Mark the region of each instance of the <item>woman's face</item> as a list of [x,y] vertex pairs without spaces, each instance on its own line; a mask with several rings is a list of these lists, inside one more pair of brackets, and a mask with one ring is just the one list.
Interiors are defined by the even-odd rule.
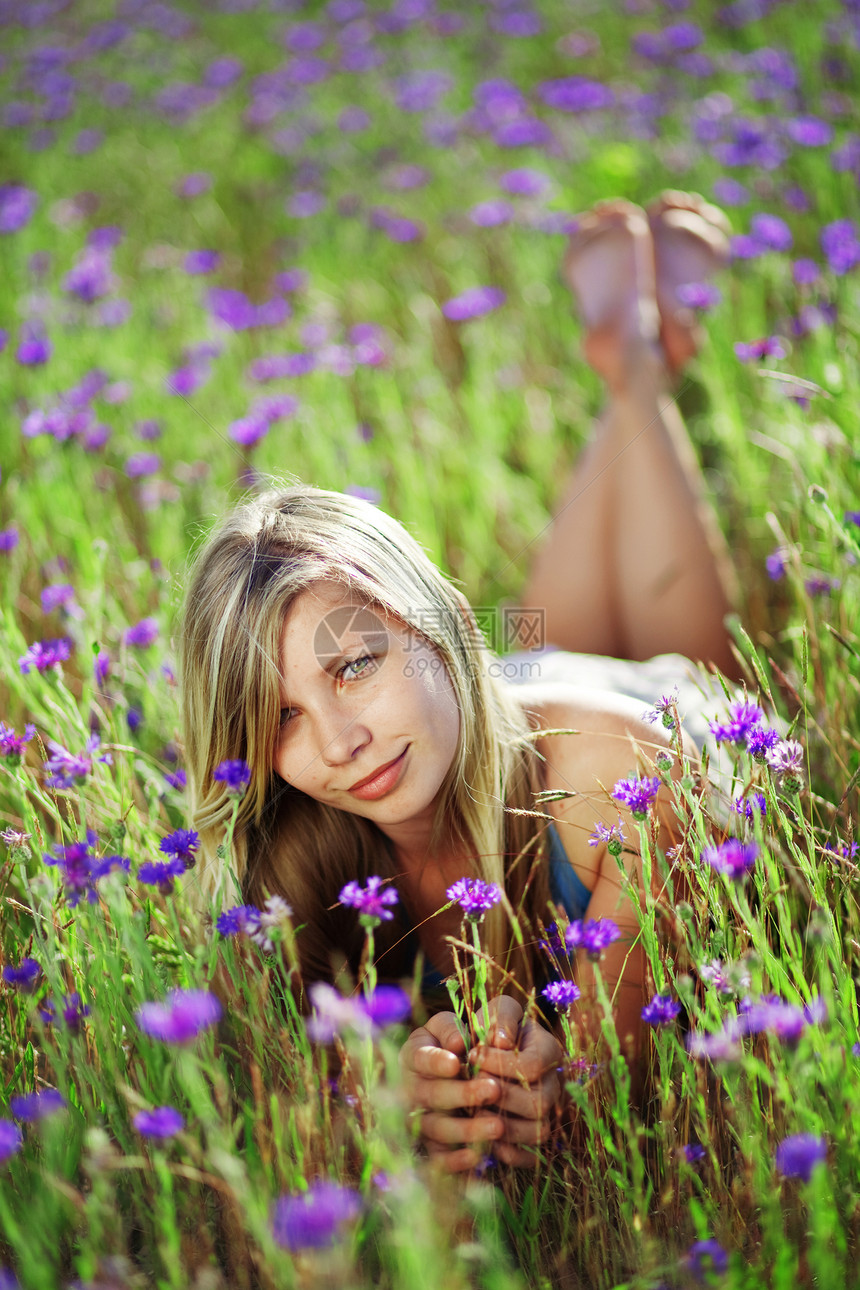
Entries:
[[453,685],[441,658],[425,639],[398,619],[366,605],[340,585],[321,581],[298,596],[287,614],[282,638],[281,667],[281,721],[273,768],[288,783],[320,802],[370,819],[396,841],[412,838],[431,827],[439,791],[456,753],[460,728],[460,714]]

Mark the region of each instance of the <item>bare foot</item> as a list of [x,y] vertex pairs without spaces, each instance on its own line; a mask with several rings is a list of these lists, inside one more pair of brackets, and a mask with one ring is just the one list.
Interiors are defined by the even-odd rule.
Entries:
[[730,230],[728,222],[721,210],[697,195],[668,189],[648,206],[647,213],[653,238],[656,269],[656,296],[660,314],[660,338],[672,374],[676,374],[701,345],[702,331],[694,312],[679,296],[679,289],[687,285],[704,283],[727,262],[729,251],[728,234]]
[[575,294],[587,333],[584,343],[584,353],[589,363],[610,386],[622,385],[631,356],[644,348],[656,350],[659,343],[659,317],[656,294],[653,244],[647,217],[641,208],[623,200],[602,202],[581,218],[567,248],[562,270],[564,280]]

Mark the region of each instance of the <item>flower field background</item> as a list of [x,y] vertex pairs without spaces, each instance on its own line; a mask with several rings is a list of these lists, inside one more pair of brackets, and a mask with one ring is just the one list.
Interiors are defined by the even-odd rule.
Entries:
[[[860,466],[858,430],[860,10],[856,3],[676,0],[617,3],[293,0],[0,0],[0,659],[0,958],[0,1286],[53,1287],[525,1287],[860,1285],[860,1065],[856,985],[860,954],[857,890]],[[403,521],[479,607],[516,601],[531,552],[600,404],[558,268],[576,214],[609,195],[645,202],[666,186],[697,191],[726,208],[734,227],[733,261],[716,292],[697,295],[708,338],[678,395],[736,561],[744,596],[736,632],[749,701],[714,714],[721,772],[710,789],[690,772],[676,786],[683,841],[669,860],[653,851],[647,801],[639,830],[663,888],[640,912],[651,969],[648,1099],[640,1109],[609,1021],[596,1063],[571,1042],[564,1074],[579,1122],[528,1170],[488,1167],[469,1180],[440,1178],[416,1152],[396,1062],[407,1022],[385,995],[319,995],[310,1035],[287,988],[298,930],[281,908],[202,927],[181,889],[195,852],[184,785],[172,638],[187,557],[213,520],[263,476],[287,476],[372,497]]]

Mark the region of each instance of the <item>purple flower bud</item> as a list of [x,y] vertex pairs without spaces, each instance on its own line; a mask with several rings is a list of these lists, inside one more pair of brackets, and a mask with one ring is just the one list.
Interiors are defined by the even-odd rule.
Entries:
[[141,649],[150,647],[158,637],[159,631],[157,620],[152,617],[146,617],[126,630],[124,637],[125,644]]
[[62,1110],[67,1106],[66,1100],[58,1090],[51,1088],[12,1097],[9,1104],[14,1118],[29,1122],[36,1122],[45,1119]]
[[280,1245],[293,1252],[305,1249],[326,1249],[334,1244],[342,1227],[357,1217],[361,1209],[361,1199],[354,1190],[321,1180],[312,1184],[306,1192],[298,1195],[286,1195],[279,1198],[273,1210],[272,1227],[274,1238]]
[[155,1108],[150,1111],[140,1111],[133,1118],[134,1127],[144,1136],[163,1140],[174,1136],[181,1131],[184,1126],[184,1119],[179,1111],[169,1105]]
[[150,1002],[142,1005],[135,1015],[138,1026],[146,1034],[165,1043],[184,1044],[192,1042],[203,1030],[216,1024],[221,1019],[222,1009],[219,999],[208,990],[176,990],[171,993],[165,1003]]
[[4,966],[2,973],[4,982],[22,993],[30,994],[34,992],[39,982],[42,972],[40,965],[34,959],[24,957],[18,966],[8,965]]
[[728,1255],[721,1245],[714,1239],[697,1240],[690,1248],[686,1257],[687,1265],[691,1274],[696,1281],[702,1284],[710,1284],[712,1275],[722,1276],[727,1272],[729,1263]]
[[486,314],[501,306],[506,300],[505,292],[498,288],[483,286],[472,288],[449,300],[441,307],[445,317],[453,321],[466,321]]
[[0,755],[4,756],[11,764],[19,764],[23,754],[24,746],[35,734],[35,726],[31,724],[26,725],[23,735],[18,735],[13,728],[0,721]]
[[[6,1162],[22,1148],[23,1142],[23,1136],[19,1127],[11,1120],[4,1118],[0,1118],[0,1164]],[[0,1290],[2,1290],[2,1282],[0,1282]]]
[[25,654],[19,660],[20,671],[26,675],[34,668],[42,674],[51,668],[59,668],[61,662],[70,658],[71,642],[68,638],[61,638],[37,642],[30,646]]
[[776,1150],[775,1160],[777,1170],[786,1177],[797,1177],[805,1182],[809,1181],[816,1166],[826,1161],[827,1153],[827,1143],[824,1137],[808,1133],[788,1136],[780,1142]]

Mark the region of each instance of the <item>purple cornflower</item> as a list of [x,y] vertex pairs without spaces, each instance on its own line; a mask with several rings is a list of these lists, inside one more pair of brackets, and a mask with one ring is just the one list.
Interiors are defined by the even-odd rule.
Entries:
[[498,287],[480,286],[469,289],[447,301],[442,307],[442,314],[451,321],[466,321],[484,315],[501,306],[506,301],[506,293]]
[[597,919],[595,920],[576,920],[568,926],[565,932],[565,943],[569,952],[582,948],[593,961],[598,960],[606,948],[621,937],[621,930],[611,919]]
[[208,249],[202,249],[189,252],[186,257],[184,263],[185,272],[191,275],[200,275],[207,274],[213,271],[219,266],[221,258],[219,251]]
[[370,876],[364,889],[355,880],[345,885],[339,895],[339,901],[344,905],[358,910],[362,924],[367,927],[375,927],[382,921],[390,921],[395,916],[389,907],[398,903],[398,892],[391,886],[383,888],[383,879],[378,876]]
[[125,644],[138,648],[146,648],[152,645],[158,637],[159,630],[157,620],[152,617],[146,617],[126,630],[124,637]]
[[21,672],[26,675],[34,668],[42,674],[51,668],[59,668],[60,664],[70,657],[71,642],[67,637],[36,642],[30,646],[25,654],[18,659]]
[[841,860],[850,862],[854,861],[860,851],[860,843],[853,841],[841,843],[826,849],[825,854]]
[[109,653],[106,651],[99,651],[95,658],[93,666],[93,673],[95,682],[99,689],[103,687],[110,672],[111,662]]
[[[85,1017],[90,1016],[91,1008],[83,1002],[79,993],[75,992],[63,997],[61,1005],[61,1014],[63,1023],[72,1034],[80,1034]],[[43,1021],[47,1024],[53,1024],[57,1016],[56,1005],[48,999],[39,1010]]]
[[43,612],[48,613],[59,608],[67,609],[74,600],[74,588],[69,584],[49,584],[40,592],[40,601]]
[[53,352],[53,347],[49,339],[40,331],[31,326],[22,327],[21,339],[16,354],[16,361],[23,366],[40,366],[48,362]]
[[162,839],[159,844],[159,850],[168,856],[179,859],[186,870],[192,868],[194,864],[194,855],[199,847],[199,834],[192,830],[178,829]]
[[77,785],[83,783],[93,771],[94,762],[112,765],[112,757],[109,752],[95,758],[91,755],[96,752],[100,746],[101,741],[99,735],[92,735],[88,740],[84,751],[77,755],[71,753],[56,742],[50,739],[46,742],[52,756],[44,763],[44,769],[51,772],[46,782],[48,786],[63,789],[72,789]]
[[758,1002],[746,997],[740,1003],[737,1017],[726,1025],[727,1032],[738,1038],[748,1035],[769,1032],[792,1046],[796,1045],[807,1024],[823,1019],[821,1002],[817,1001],[806,1008],[787,1003],[776,996],[764,996]]
[[619,817],[618,823],[613,825],[609,826],[600,821],[596,822],[593,833],[588,840],[589,846],[596,847],[604,843],[610,854],[617,856],[621,854],[625,837],[622,822]]
[[779,359],[785,358],[787,354],[784,343],[778,336],[764,338],[751,342],[735,342],[734,351],[737,358],[743,362],[757,361],[767,357],[773,357]]
[[284,930],[294,915],[292,908],[281,896],[271,895],[266,900],[262,910],[260,910],[256,928],[248,931],[252,940],[267,954],[274,953],[277,943],[283,939]]
[[642,1020],[654,1027],[669,1025],[676,1019],[681,1010],[681,1005],[669,996],[655,994],[649,1002],[642,1007],[641,1014]]
[[239,905],[223,911],[218,917],[215,926],[219,934],[225,937],[231,937],[239,935],[253,936],[259,927],[260,917],[260,911],[255,905]]
[[758,213],[751,219],[751,234],[762,248],[782,252],[788,251],[793,243],[793,237],[787,224],[778,216],[766,213]]
[[170,1105],[155,1108],[150,1111],[140,1111],[133,1118],[133,1123],[138,1132],[145,1136],[160,1139],[166,1139],[174,1136],[184,1128],[184,1119],[180,1112]]
[[767,574],[772,581],[780,581],[785,574],[787,566],[787,554],[783,548],[777,548],[766,557],[765,563]]
[[681,1148],[685,1159],[688,1164],[694,1164],[704,1159],[706,1155],[706,1150],[703,1145],[696,1143],[688,1143]]
[[38,197],[35,192],[21,185],[5,184],[0,187],[0,232],[5,234],[19,231],[30,222],[38,203]]
[[567,980],[556,980],[548,984],[540,993],[559,1011],[566,1011],[580,996],[581,992],[579,988],[574,982]]
[[758,845],[753,841],[745,843],[736,838],[729,838],[721,843],[703,848],[700,859],[709,865],[716,871],[736,881],[742,880],[753,868],[758,855]]
[[409,996],[398,986],[379,986],[368,996],[344,997],[323,981],[310,985],[309,993],[314,1013],[307,1023],[307,1034],[316,1042],[329,1043],[339,1034],[349,1031],[364,1035],[400,1022],[409,1014],[411,1007]]
[[184,769],[181,768],[174,772],[166,772],[164,776],[165,782],[169,787],[180,791],[186,787],[187,783],[187,775]]
[[687,1252],[686,1261],[690,1272],[696,1281],[705,1284],[710,1275],[723,1275],[728,1269],[728,1254],[724,1249],[714,1238],[696,1241]]
[[643,777],[631,776],[616,782],[611,795],[613,799],[628,807],[633,815],[634,819],[643,820],[647,817],[648,810],[656,798],[660,788],[660,781],[658,777]]
[[92,852],[99,839],[94,832],[88,830],[86,840],[67,845],[53,844],[51,855],[42,855],[46,865],[57,867],[60,871],[69,907],[75,907],[84,896],[89,903],[95,903],[98,898],[96,883],[115,869],[128,870],[131,862],[126,858],[114,855],[97,860]]
[[226,792],[230,796],[238,799],[243,797],[251,779],[251,769],[243,759],[228,759],[221,762],[213,772],[213,779],[224,784]]
[[802,745],[797,740],[779,740],[768,751],[766,755],[767,763],[782,785],[788,791],[797,791],[803,783],[803,762],[804,754]]
[[757,817],[763,820],[767,817],[767,808],[765,795],[759,791],[754,791],[745,796],[739,796],[732,801],[731,810],[736,813],[743,816],[748,820],[752,821]]
[[753,759],[763,763],[767,758],[768,753],[780,742],[780,737],[777,731],[763,726],[754,726],[749,732],[746,740],[747,750]]
[[806,579],[804,583],[805,589],[810,596],[822,596],[830,594],[833,590],[838,590],[841,584],[839,580],[825,576],[815,576]]
[[274,1207],[272,1218],[273,1235],[278,1244],[293,1252],[305,1249],[326,1249],[334,1244],[343,1225],[356,1218],[362,1208],[360,1198],[354,1190],[326,1181],[311,1183],[307,1191],[301,1194],[280,1196]]
[[11,1097],[9,1105],[14,1117],[27,1122],[36,1122],[44,1119],[64,1109],[67,1104],[66,1100],[58,1090],[51,1088]]
[[156,886],[161,894],[165,896],[170,895],[174,888],[175,880],[185,874],[185,864],[178,856],[165,861],[152,861],[143,863],[138,870],[138,877],[141,882],[147,885]]
[[65,277],[62,284],[65,291],[76,296],[87,305],[107,295],[117,287],[117,280],[113,272],[110,251],[101,251],[91,248],[87,248]]
[[35,990],[43,973],[39,963],[31,958],[25,957],[20,962],[18,966],[8,965],[4,966],[2,973],[3,980],[8,985],[19,990],[23,993],[32,994]]
[[450,886],[446,892],[447,899],[460,905],[463,914],[469,921],[477,923],[482,921],[485,914],[501,900],[502,890],[496,883],[487,883],[477,878],[463,877]]
[[479,227],[495,227],[510,223],[514,217],[514,209],[509,203],[501,199],[483,201],[472,207],[468,213],[470,221]]
[[23,1138],[20,1128],[12,1121],[5,1118],[0,1118],[0,1164],[7,1161],[20,1150],[23,1144]]
[[824,1137],[807,1133],[788,1136],[780,1142],[776,1150],[775,1161],[777,1170],[786,1177],[797,1177],[808,1183],[816,1166],[826,1161],[827,1151],[827,1143]]
[[842,219],[826,225],[821,229],[820,236],[821,245],[832,272],[840,276],[846,273],[860,261],[860,240],[855,226],[850,219]]
[[[741,964],[725,965],[718,959],[714,959],[700,965],[698,970],[700,979],[714,986],[717,991],[724,994],[731,994],[739,987],[748,987],[750,983],[749,974]],[[729,975],[730,968],[733,980]]]
[[738,701],[730,705],[728,712],[729,720],[726,724],[714,722],[710,723],[710,731],[717,743],[727,742],[738,744],[745,744],[752,730],[760,725],[764,719],[764,712],[757,704],[746,701]]
[[172,1044],[183,1044],[191,1042],[205,1029],[216,1024],[222,1016],[222,1006],[217,997],[207,990],[187,990],[177,989],[172,992],[164,1003],[150,1002],[143,1004],[134,1015],[140,1029],[150,1037]]
[[19,763],[23,754],[24,744],[35,736],[35,726],[27,723],[23,735],[18,735],[12,727],[0,721],[0,754],[13,764]]
[[376,1031],[401,1022],[411,1013],[411,1002],[408,995],[401,987],[392,985],[379,985],[368,995],[361,998],[358,1002],[372,1029]]
[[729,1062],[739,1060],[742,1054],[742,1050],[735,1035],[723,1029],[713,1034],[702,1032],[690,1032],[687,1036],[685,1041],[687,1050],[691,1057],[710,1060],[716,1062],[724,1061]]
[[[9,528],[0,530],[0,552],[9,552],[15,549],[18,545],[20,538],[18,529],[11,525]],[[2,350],[2,344],[0,344],[0,350]]]
[[707,311],[721,302],[723,293],[713,284],[692,282],[679,285],[675,293],[679,302],[688,308],[701,312]]

